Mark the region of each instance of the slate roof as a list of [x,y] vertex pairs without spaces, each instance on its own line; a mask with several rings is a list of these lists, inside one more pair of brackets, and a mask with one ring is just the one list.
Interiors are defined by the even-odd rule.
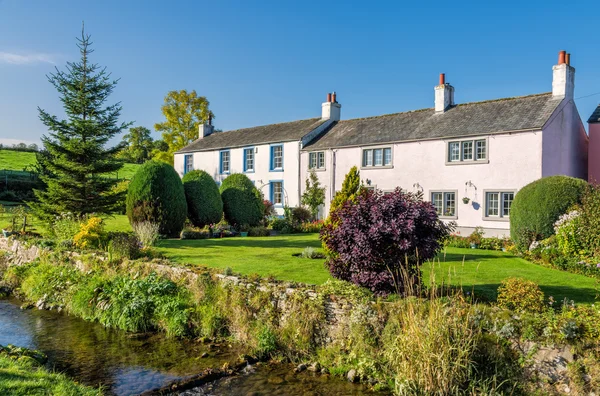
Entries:
[[563,98],[553,98],[551,92],[533,95],[455,105],[443,113],[436,114],[433,108],[366,118],[339,121],[325,133],[305,146],[304,150],[310,150],[363,145],[369,145],[396,142],[461,137],[493,134],[503,132],[542,128]]
[[215,150],[219,149],[272,143],[290,141],[299,141],[304,136],[316,128],[325,121],[320,118],[313,118],[304,120],[239,129],[225,132],[214,133],[202,139],[198,139],[176,153],[182,153]]
[[588,121],[588,123],[600,123],[600,105],[597,106],[597,107],[590,117]]

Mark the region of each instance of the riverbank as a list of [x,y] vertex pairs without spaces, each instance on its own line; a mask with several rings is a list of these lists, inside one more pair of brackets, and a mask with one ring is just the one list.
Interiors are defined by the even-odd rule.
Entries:
[[46,395],[101,396],[103,393],[101,389],[97,389],[79,384],[73,381],[63,374],[52,372],[43,367],[39,352],[29,350],[22,348],[4,347],[0,345],[0,394],[4,395],[25,396]]
[[[14,291],[40,308],[59,309],[88,320],[131,331],[161,330],[173,337],[225,340],[245,346],[255,358],[294,362],[299,371],[314,367],[351,381],[363,381],[378,389],[388,389],[400,394],[439,391],[450,393],[528,392],[539,389],[563,392],[565,386],[594,389],[598,386],[592,352],[599,349],[597,324],[600,314],[595,307],[572,307],[568,305],[538,313],[515,313],[500,307],[473,303],[463,295],[431,289],[426,298],[383,300],[373,298],[368,291],[343,282],[328,282],[321,286],[309,286],[234,275],[200,267],[183,268],[163,260],[109,262],[97,255],[76,256],[56,252],[42,254],[42,259],[29,264],[7,267],[2,278]],[[573,353],[560,355],[565,343]],[[563,356],[559,365],[554,360],[558,355]]]

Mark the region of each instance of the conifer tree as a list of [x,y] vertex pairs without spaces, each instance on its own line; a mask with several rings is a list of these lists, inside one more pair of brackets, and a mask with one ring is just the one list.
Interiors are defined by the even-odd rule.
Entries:
[[45,111],[38,107],[40,121],[49,129],[48,135],[42,136],[43,154],[37,156],[39,167],[45,170],[39,175],[47,188],[35,191],[37,202],[29,203],[35,213],[44,220],[50,220],[56,215],[67,212],[78,216],[91,213],[104,214],[115,212],[124,193],[114,192],[110,189],[119,181],[106,176],[119,170],[123,164],[115,157],[121,146],[107,147],[109,140],[131,125],[128,123],[119,123],[121,108],[120,103],[109,105],[105,104],[119,80],[112,80],[111,75],[94,63],[90,63],[89,56],[92,52],[90,38],[82,28],[82,37],[76,40],[82,58],[77,62],[67,62],[66,71],[57,70],[48,76],[48,80],[57,90],[67,118],[62,119]]

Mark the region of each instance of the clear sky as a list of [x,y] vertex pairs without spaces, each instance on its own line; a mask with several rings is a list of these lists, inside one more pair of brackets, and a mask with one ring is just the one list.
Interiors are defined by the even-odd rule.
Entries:
[[460,103],[551,91],[552,66],[557,63],[558,50],[564,49],[571,53],[571,63],[576,69],[576,103],[585,122],[600,100],[600,88],[600,52],[598,48],[598,4],[593,0],[563,1],[420,1],[239,1],[134,1],[0,0],[0,140],[13,139],[37,142],[46,129],[38,119],[37,106],[62,115],[57,93],[45,77],[55,66],[63,69],[66,61],[79,59],[74,37],[80,33],[82,20],[94,43],[93,59],[121,80],[110,101],[122,101],[122,120],[151,128],[163,119],[159,109],[168,90],[191,89],[209,98],[217,127],[225,130],[320,116],[320,106],[329,91],[337,91],[343,119],[376,115],[432,107],[439,72],[445,72],[448,80],[455,88],[455,101]]

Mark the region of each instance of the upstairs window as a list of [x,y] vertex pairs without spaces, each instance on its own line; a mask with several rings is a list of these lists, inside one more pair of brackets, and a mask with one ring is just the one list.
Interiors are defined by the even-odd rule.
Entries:
[[456,192],[445,192],[431,192],[431,201],[436,210],[438,216],[443,217],[456,217]]
[[244,172],[254,172],[254,148],[245,148],[243,152],[244,168]]
[[191,171],[193,170],[193,155],[191,154],[187,154],[189,155],[185,155],[184,160],[184,174],[186,174]]
[[230,172],[230,152],[229,150],[225,150],[220,152],[220,173],[222,174],[226,174]]
[[325,153],[323,152],[313,152],[309,153],[309,169],[315,169],[320,170],[325,169]]
[[485,211],[486,217],[497,218],[504,218],[508,219],[510,216],[510,212],[515,193],[512,191],[491,191],[485,193],[486,201],[486,207]]
[[283,145],[274,145],[276,146],[271,146],[271,170],[283,170]]
[[363,149],[362,164],[362,168],[375,167],[383,167],[392,166],[392,154],[391,147],[386,147],[382,148],[368,149]]
[[487,139],[478,139],[476,140],[470,140],[452,141],[447,144],[447,162],[456,163],[471,163],[479,161],[487,161]]

